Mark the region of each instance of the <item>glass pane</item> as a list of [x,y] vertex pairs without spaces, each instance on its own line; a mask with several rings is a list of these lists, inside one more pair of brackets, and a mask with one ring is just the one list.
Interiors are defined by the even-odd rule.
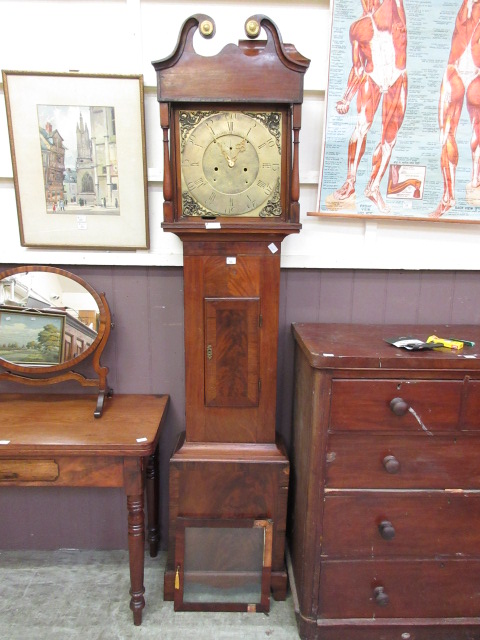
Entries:
[[258,528],[186,527],[185,532],[184,580],[183,599],[184,603],[240,603],[257,604],[261,602],[262,594],[262,580],[265,531],[263,527]]

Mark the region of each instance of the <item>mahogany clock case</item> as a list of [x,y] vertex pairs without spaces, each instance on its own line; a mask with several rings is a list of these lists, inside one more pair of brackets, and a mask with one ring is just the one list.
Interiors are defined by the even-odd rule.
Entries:
[[[181,28],[176,48],[170,57],[153,63],[156,73],[164,156],[164,230],[173,232],[183,241],[184,273],[186,431],[170,460],[169,547],[163,594],[179,608],[186,607],[182,592],[188,566],[204,566],[187,551],[182,536],[185,519],[191,523],[232,524],[268,521],[271,533],[271,558],[262,570],[262,599],[247,610],[268,610],[270,589],[277,600],[286,598],[287,575],[284,557],[289,464],[284,447],[276,438],[275,425],[280,259],[281,240],[291,233],[299,233],[299,136],[304,75],[310,63],[292,45],[284,44],[276,26],[266,15],[251,16],[244,25],[248,39],[226,45],[216,56],[197,55],[192,40],[196,29],[204,37],[213,37],[216,25],[209,16],[199,13],[187,19]],[[217,583],[235,578],[226,565],[215,564]],[[218,602],[195,603],[196,608],[214,610]],[[255,40],[263,29],[268,39]]]

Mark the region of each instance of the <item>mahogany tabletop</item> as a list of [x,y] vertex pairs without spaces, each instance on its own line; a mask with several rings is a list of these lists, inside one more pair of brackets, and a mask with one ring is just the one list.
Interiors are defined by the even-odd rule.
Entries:
[[62,455],[89,455],[93,454],[144,457],[153,453],[160,437],[162,421],[169,401],[169,395],[152,395],[120,394],[106,399],[103,414],[99,419],[93,416],[97,397],[92,395],[68,394],[48,394],[2,393],[0,397],[0,457],[11,457],[15,455],[33,455],[58,454],[61,447]]

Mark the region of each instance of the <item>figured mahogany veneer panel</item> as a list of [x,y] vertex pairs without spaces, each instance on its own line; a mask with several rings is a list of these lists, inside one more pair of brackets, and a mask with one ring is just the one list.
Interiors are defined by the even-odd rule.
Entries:
[[[330,422],[330,430],[364,430],[381,431],[392,430],[405,432],[422,430],[422,425],[431,431],[453,430],[458,428],[464,384],[460,381],[392,380],[337,380],[332,381],[332,396]],[[397,415],[391,406],[391,401],[396,401],[399,406]]]
[[480,467],[473,438],[458,436],[379,436],[334,434],[329,439],[326,457],[326,486],[333,488],[366,488],[391,489],[395,488],[480,489]]
[[[204,462],[188,464],[182,469],[183,473],[182,480],[187,491],[182,491],[179,497],[179,511],[182,515],[197,516],[208,514],[215,518],[221,516],[229,518],[252,517],[252,514],[262,514],[258,517],[273,517],[274,507],[279,489],[279,474],[282,470],[280,466],[257,463],[233,464],[218,462],[209,466],[213,469],[209,472],[208,463]],[[194,491],[193,487],[202,487],[201,491]]]
[[[480,570],[480,560],[439,560],[378,561],[374,560],[357,562],[327,561],[323,563],[320,580],[319,605],[320,614],[327,618],[417,618],[457,618],[477,616],[480,609],[480,592],[478,585]],[[376,587],[381,589],[379,598],[379,591],[375,592]],[[388,604],[384,599],[385,594],[388,598]],[[378,602],[383,599],[383,605]],[[372,634],[372,638],[378,637]]]
[[251,407],[258,406],[260,373],[259,366],[259,331],[260,299],[205,299],[205,306],[205,402],[206,406],[231,407]]
[[480,493],[423,492],[414,495],[406,492],[399,492],[393,497],[390,492],[359,492],[351,495],[327,495],[325,500],[324,525],[322,540],[322,556],[329,558],[349,558],[366,559],[386,557],[434,557],[438,555],[454,556],[460,552],[459,533],[461,531],[461,554],[465,557],[480,556],[478,537],[480,529]]
[[[204,262],[204,292],[206,297],[250,297],[259,296],[261,289],[262,257],[255,255],[238,255],[232,245],[231,250],[232,256],[208,256]],[[231,265],[226,259],[234,257],[234,261]]]

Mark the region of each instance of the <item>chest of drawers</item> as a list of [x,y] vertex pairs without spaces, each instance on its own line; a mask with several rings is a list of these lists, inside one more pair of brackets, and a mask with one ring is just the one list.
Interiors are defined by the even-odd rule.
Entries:
[[[480,328],[473,326],[398,326],[295,324],[295,389],[291,479],[292,505],[289,526],[290,572],[293,591],[297,601],[297,618],[301,638],[311,640],[478,640],[480,636]],[[425,340],[430,334],[473,340],[477,345],[459,350],[408,351],[391,346],[384,339],[405,334]]]

